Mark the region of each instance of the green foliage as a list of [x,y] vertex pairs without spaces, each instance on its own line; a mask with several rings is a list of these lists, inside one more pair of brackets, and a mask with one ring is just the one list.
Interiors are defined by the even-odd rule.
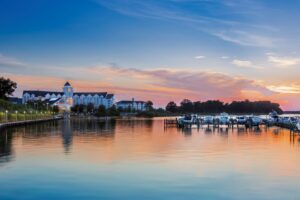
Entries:
[[145,104],[145,107],[147,111],[153,110],[153,102],[149,100],[149,102],[148,100]]
[[86,107],[87,112],[89,113],[93,113],[94,111],[94,104],[93,103],[89,103]]
[[105,107],[106,106],[100,105],[97,110],[96,115],[96,116],[100,117],[107,116],[107,111]]
[[81,113],[83,113],[87,110],[85,105],[81,104],[80,104],[78,108],[78,112]]
[[10,80],[9,78],[7,79],[3,77],[0,77],[0,99],[2,99],[7,100],[9,96],[13,94],[13,93],[17,87],[17,83]]
[[145,117],[149,118],[154,117],[158,117],[169,116],[170,114],[170,113],[161,108],[157,108],[159,109],[153,109],[149,111],[142,111],[138,112],[136,116],[139,117]]
[[42,110],[47,110],[47,106],[48,107],[46,103],[40,100],[35,100],[37,101],[28,101],[26,104],[26,106],[31,108],[35,110],[44,111]]
[[120,113],[114,104],[113,106],[108,109],[108,115],[111,116],[119,116],[120,114]]
[[52,108],[52,112],[57,113],[55,114],[59,113],[59,107],[57,106],[53,106]]
[[173,102],[169,102],[166,107],[166,111],[173,113],[218,113],[225,112],[239,114],[259,114],[268,113],[274,110],[279,113],[282,113],[282,111],[279,104],[270,102],[271,101],[254,101],[252,102],[248,100],[242,101],[234,101],[230,103],[225,103],[218,100],[210,100],[203,102],[198,101],[194,102],[191,101],[187,99],[185,99],[181,102],[180,106],[178,106]]
[[0,99],[0,112],[5,112],[7,110],[11,112],[16,112],[14,111],[22,112],[26,111],[27,112],[34,110],[35,109],[27,105],[21,104],[13,104],[7,101],[3,100]]
[[166,107],[166,111],[173,113],[177,113],[179,110],[179,109],[175,102],[172,101],[168,103]]

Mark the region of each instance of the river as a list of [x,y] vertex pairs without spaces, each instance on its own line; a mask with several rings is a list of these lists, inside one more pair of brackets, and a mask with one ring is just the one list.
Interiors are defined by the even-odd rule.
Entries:
[[171,199],[198,199],[263,199],[300,199],[300,136],[292,136],[289,130],[274,127],[257,129],[227,128],[214,129],[205,127],[182,130],[175,128],[164,128],[163,117],[152,119],[121,119],[105,122],[95,120],[79,119],[64,120],[1,130],[0,137],[0,200],[28,199],[32,200],[83,199]]

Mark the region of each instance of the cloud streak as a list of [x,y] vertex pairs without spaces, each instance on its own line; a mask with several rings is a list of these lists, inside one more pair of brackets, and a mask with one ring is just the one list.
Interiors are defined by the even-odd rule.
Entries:
[[[247,19],[259,12],[260,7],[249,1],[241,1],[237,4],[232,1],[228,1],[224,2],[220,1],[188,1],[189,5],[192,5],[196,8],[204,9],[203,12],[207,15],[202,15],[200,11],[198,12],[192,13],[182,8],[187,1],[176,1],[172,0],[164,1],[140,1],[128,0],[124,1],[116,0],[110,0],[108,1],[97,1],[99,4],[124,15],[135,17],[139,17],[160,20],[167,20],[176,21],[194,26],[196,29],[214,36],[225,41],[244,46],[268,47],[272,47],[276,44],[273,38],[265,34],[266,33],[275,31],[273,27],[266,26],[251,22]],[[216,16],[213,11],[217,8],[223,8],[218,10],[220,12]],[[252,31],[256,29],[256,33]]]
[[262,68],[264,67],[253,64],[251,61],[246,60],[242,60],[234,59],[232,62],[232,64],[238,67],[243,68],[249,68],[260,69],[264,69]]
[[300,58],[288,57],[282,57],[271,54],[268,54],[268,61],[273,64],[277,67],[282,68],[287,68],[295,65],[300,64]]
[[15,58],[6,56],[0,53],[0,67],[5,68],[9,68],[11,67],[16,68],[25,67],[26,65],[26,64],[20,61]]
[[194,57],[195,59],[200,60],[206,58],[206,56],[200,55]]

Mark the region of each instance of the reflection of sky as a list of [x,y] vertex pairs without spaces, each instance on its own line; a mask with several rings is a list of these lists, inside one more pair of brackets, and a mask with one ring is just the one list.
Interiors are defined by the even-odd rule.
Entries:
[[72,121],[69,125],[62,122],[56,125],[32,126],[17,129],[13,135],[10,150],[14,152],[14,159],[0,164],[0,184],[2,188],[0,192],[1,199],[45,199],[54,199],[61,198],[80,199],[84,198],[93,199],[105,198],[110,199],[175,199],[197,199],[201,198],[210,199],[285,199],[299,198],[299,172],[298,167],[300,163],[298,137],[293,141],[290,137],[289,131],[275,128],[266,129],[262,128],[260,132],[252,130],[242,130],[238,133],[236,129],[211,130],[211,132],[205,132],[205,128],[193,129],[188,137],[185,132],[173,128],[163,129],[163,121],[125,121],[118,121],[114,124],[79,121]]
[[181,1],[167,0],[163,1],[103,0],[77,0],[11,1],[0,1],[0,69],[2,74],[18,81],[19,87],[16,95],[20,95],[22,89],[50,89],[59,90],[67,79],[76,85],[76,89],[81,91],[94,90],[115,92],[120,99],[134,97],[146,100],[150,98],[160,106],[171,100],[179,101],[186,97],[195,100],[206,98],[216,98],[228,101],[234,99],[267,99],[280,102],[285,109],[300,109],[299,99],[300,83],[298,79],[300,59],[299,50],[299,26],[297,22],[299,15],[299,1],[287,2],[282,0],[274,1],[269,0],[259,1],[223,1],[219,0],[205,1]]

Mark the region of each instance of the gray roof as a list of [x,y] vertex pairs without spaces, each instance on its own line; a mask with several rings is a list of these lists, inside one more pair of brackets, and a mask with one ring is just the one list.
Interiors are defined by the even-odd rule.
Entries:
[[146,103],[143,101],[137,101],[127,100],[123,100],[116,103],[119,104],[123,104],[121,103],[126,104],[130,104],[134,102],[135,103]]
[[44,96],[48,94],[51,94],[49,95],[53,94],[58,95],[58,94],[62,95],[64,94],[63,92],[47,91],[31,90],[25,90],[24,92],[23,90],[23,95],[26,93],[30,94],[34,94],[36,96]]
[[63,85],[66,86],[71,86],[71,85],[68,81]]
[[[26,92],[27,93],[31,95],[33,94],[37,97],[38,96],[46,96],[48,94],[52,95],[53,94],[58,95],[59,93],[62,97],[64,94],[63,92],[47,91],[31,90],[24,90],[23,92],[23,96]],[[85,96],[89,95],[93,96],[96,95],[105,97],[106,99],[110,99],[115,95],[113,94],[109,94],[106,92],[76,92],[72,94],[75,95],[79,95],[77,96],[85,95]]]
[[86,95],[90,95],[95,96],[93,95],[104,96],[104,98],[107,94],[107,92],[76,92],[72,95],[78,95],[79,96],[84,95],[88,96]]
[[106,99],[110,99],[113,98],[114,94],[107,94],[106,97]]

